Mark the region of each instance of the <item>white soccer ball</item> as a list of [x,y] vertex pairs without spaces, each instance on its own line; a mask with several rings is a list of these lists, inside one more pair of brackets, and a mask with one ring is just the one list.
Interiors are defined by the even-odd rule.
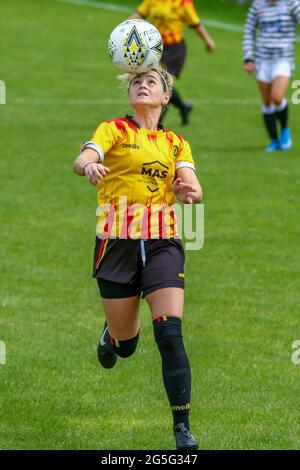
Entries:
[[119,24],[112,32],[109,39],[108,46],[109,54],[114,64],[120,69],[125,72],[134,73],[142,73],[159,64],[163,51],[163,46],[161,36],[159,32],[153,25],[146,21],[141,19],[130,19]]

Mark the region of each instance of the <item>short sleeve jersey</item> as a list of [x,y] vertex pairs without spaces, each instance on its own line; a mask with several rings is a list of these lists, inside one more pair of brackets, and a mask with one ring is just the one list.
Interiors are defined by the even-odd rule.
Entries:
[[144,0],[137,9],[138,13],[149,20],[160,32],[164,44],[173,44],[182,41],[184,37],[183,31],[185,25],[192,27],[196,27],[200,24],[200,20],[192,0]]
[[176,200],[172,187],[176,169],[183,167],[195,169],[190,147],[188,143],[181,136],[162,128],[156,131],[152,131],[141,127],[130,117],[126,116],[101,123],[96,129],[91,139],[82,146],[82,150],[86,148],[92,148],[98,153],[100,161],[109,168],[110,172],[100,182],[97,201],[99,206],[112,205],[118,210],[120,198],[126,200],[128,207],[138,204],[148,208],[166,206],[172,206]]

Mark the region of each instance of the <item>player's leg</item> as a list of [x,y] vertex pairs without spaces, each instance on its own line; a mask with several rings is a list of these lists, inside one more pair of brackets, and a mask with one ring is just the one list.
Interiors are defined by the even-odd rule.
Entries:
[[177,448],[196,448],[197,443],[189,431],[189,415],[191,391],[191,373],[188,359],[185,349],[182,334],[182,320],[184,305],[184,267],[185,255],[181,240],[169,239],[171,240],[150,240],[146,242],[143,252],[144,267],[141,273],[141,287],[151,311],[153,323],[154,335],[161,356],[163,380],[170,404],[174,422],[174,430]]
[[291,132],[288,123],[288,102],[285,96],[289,85],[289,81],[290,77],[281,75],[276,77],[272,83],[271,88],[271,97],[272,101],[276,106],[276,115],[281,127],[280,144],[280,149],[285,150],[291,148],[292,144]]
[[267,83],[263,81],[259,80],[257,82],[261,95],[263,103],[262,110],[263,117],[266,129],[271,140],[270,145],[266,149],[267,152],[271,152],[279,149],[279,144],[277,130],[277,113],[276,115],[277,110],[276,105],[272,102],[271,89],[271,83]]
[[139,313],[140,297],[138,296],[133,296],[133,297],[114,299],[110,299],[102,298],[106,321],[111,337],[116,338],[121,341],[125,341],[136,336],[139,331],[140,325]]
[[93,276],[97,278],[98,285],[104,308],[106,320],[100,341],[98,347],[98,356],[100,364],[106,368],[110,368],[114,366],[117,360],[117,356],[124,357],[128,357],[134,353],[138,342],[140,289],[138,284],[135,280],[134,273],[138,266],[139,246],[139,242],[135,240],[115,239],[104,240],[96,239],[94,258]]
[[107,297],[114,297],[127,295],[125,291],[126,287],[115,283],[98,279],[106,320],[100,341],[98,347],[98,356],[100,364],[106,368],[110,368],[114,366],[117,360],[117,356],[124,358],[131,356],[135,351],[138,343],[140,322],[139,317],[139,311],[140,297],[136,295],[135,296],[115,298],[104,298]]
[[184,345],[182,334],[182,321],[184,298],[184,290],[177,287],[170,287],[157,290],[146,296],[147,301],[151,311],[155,338],[161,356],[162,364],[162,371],[164,384],[173,415],[174,431],[177,449],[193,449],[197,448],[197,443],[189,429],[189,416],[191,393],[191,374],[189,362]]

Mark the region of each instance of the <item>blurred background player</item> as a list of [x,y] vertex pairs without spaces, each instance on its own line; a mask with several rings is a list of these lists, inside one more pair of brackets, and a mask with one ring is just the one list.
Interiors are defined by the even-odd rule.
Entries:
[[[130,18],[143,19],[147,18],[159,31],[162,37],[164,47],[164,51],[161,62],[166,65],[168,72],[178,79],[184,65],[186,54],[186,44],[184,38],[184,26],[187,25],[193,29],[201,38],[205,43],[208,52],[213,52],[216,46],[214,42],[207,32],[205,28],[201,23],[192,0],[144,0]],[[179,109],[183,126],[189,123],[189,114],[192,109],[192,105],[183,101],[177,90],[173,88],[173,93],[170,102]]]
[[[184,305],[184,250],[181,240],[175,237],[176,218],[171,213],[169,218],[157,216],[157,207],[166,209],[171,207],[176,199],[188,204],[201,202],[202,191],[195,172],[190,146],[182,137],[161,127],[159,119],[170,98],[172,90],[172,76],[160,66],[142,74],[126,74],[122,76],[134,113],[133,117],[118,118],[101,123],[97,128],[91,140],[83,145],[81,155],[74,161],[74,170],[78,175],[86,176],[93,185],[98,186],[98,208],[114,214],[118,224],[124,219],[123,236],[105,233],[109,224],[99,216],[97,230],[93,276],[97,279],[106,317],[106,321],[98,349],[98,357],[101,365],[106,368],[114,367],[118,357],[127,358],[134,353],[138,343],[140,320],[139,316],[140,296],[144,296],[151,310],[155,339],[161,356],[163,379],[173,416],[174,433],[177,449],[197,449],[197,443],[189,428],[189,417],[191,390],[191,372],[183,341],[181,325]],[[139,222],[126,212],[138,204],[146,209],[144,236]],[[124,207],[118,203],[120,196],[128,201],[128,205]],[[130,232],[139,226],[136,232]]]
[[[265,151],[270,152],[278,150],[286,150],[292,147],[291,131],[288,126],[288,103],[285,96],[294,67],[294,57],[295,27],[296,23],[300,24],[300,0],[254,0],[248,14],[244,32],[244,42],[243,40],[245,71],[251,74],[255,73],[263,102],[262,112],[267,131],[271,141]],[[277,125],[278,120],[280,124],[281,130],[279,139]]]

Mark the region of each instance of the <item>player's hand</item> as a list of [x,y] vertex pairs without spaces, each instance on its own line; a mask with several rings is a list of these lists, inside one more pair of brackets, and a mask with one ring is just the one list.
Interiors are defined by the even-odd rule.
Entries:
[[253,61],[249,61],[244,64],[244,69],[247,73],[252,74],[255,72],[255,62]]
[[172,187],[175,195],[177,199],[183,202],[188,204],[192,204],[194,201],[198,199],[198,191],[196,186],[194,185],[183,183],[181,178],[177,178],[173,183]]
[[206,48],[207,52],[214,52],[216,49],[216,45],[214,41],[210,38],[207,38],[206,43]]
[[103,179],[106,175],[106,174],[110,172],[110,169],[99,163],[89,163],[84,167],[84,171],[86,176],[91,183],[95,186],[99,185],[101,179]]

